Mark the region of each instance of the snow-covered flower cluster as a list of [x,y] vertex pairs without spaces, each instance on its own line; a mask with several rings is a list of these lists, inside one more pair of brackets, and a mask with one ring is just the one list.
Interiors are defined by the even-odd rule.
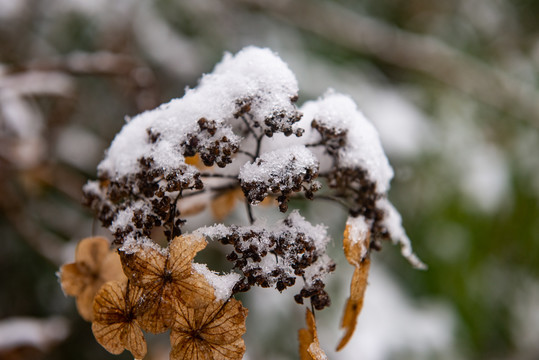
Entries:
[[[211,73],[203,76],[196,88],[188,89],[183,97],[129,119],[112,143],[98,169],[98,179],[84,186],[85,203],[92,208],[103,225],[111,230],[120,255],[124,271],[131,283],[140,286],[146,270],[140,262],[161,264],[157,276],[163,289],[185,277],[196,283],[187,290],[177,287],[168,295],[142,307],[133,316],[147,319],[146,309],[158,320],[177,305],[174,298],[178,297],[184,306],[201,303],[196,294],[209,286],[213,289],[206,299],[215,299],[214,294],[226,294],[227,299],[217,296],[216,301],[225,301],[238,292],[248,291],[252,286],[273,287],[280,291],[295,284],[299,276],[304,285],[294,299],[301,304],[309,298],[312,308],[320,310],[330,304],[329,294],[324,289],[326,275],[335,270],[335,264],[325,252],[330,239],[323,224],[313,225],[295,209],[271,227],[257,217],[256,206],[272,205],[282,213],[288,213],[290,199],[334,201],[344,206],[349,215],[344,247],[347,260],[359,269],[357,277],[366,283],[371,250],[379,250],[386,239],[401,245],[403,255],[416,267],[424,267],[412,251],[396,210],[388,201],[387,194],[393,171],[385,155],[375,128],[362,114],[350,97],[329,91],[319,99],[297,107],[298,85],[294,75],[283,61],[269,49],[247,47],[235,55],[227,54]],[[186,239],[185,226],[194,210],[183,205],[199,198],[197,209],[225,196],[228,202],[236,201],[238,193],[245,206],[245,223],[228,225],[211,222],[194,232],[193,236],[215,240],[234,249],[226,257],[233,265],[233,275],[216,275],[201,264],[193,264],[185,274],[169,269],[169,249],[160,249],[155,243],[156,230],[160,230],[174,247]],[[350,302],[353,310],[345,310],[344,318],[354,317],[345,326],[352,333],[362,302],[364,287],[353,291]],[[173,326],[163,320],[159,332]],[[115,285],[119,290],[129,292],[129,286]],[[185,301],[181,292],[193,292]],[[220,208],[230,206],[218,202]]]

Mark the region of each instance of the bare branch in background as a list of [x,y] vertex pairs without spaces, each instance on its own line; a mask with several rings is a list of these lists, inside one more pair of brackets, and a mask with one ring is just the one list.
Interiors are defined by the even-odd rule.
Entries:
[[54,58],[35,60],[30,62],[22,67],[31,70],[61,72],[73,75],[88,75],[113,76],[126,77],[133,85],[136,98],[136,104],[138,109],[142,111],[155,107],[158,103],[157,89],[155,76],[152,70],[138,59],[130,55],[113,53],[106,51],[100,51],[95,53],[75,52],[65,56]]
[[347,48],[373,56],[392,65],[420,72],[459,90],[504,113],[508,112],[512,114],[526,119],[535,126],[539,126],[539,92],[532,86],[513,77],[501,70],[488,65],[433,37],[416,34],[399,29],[381,21],[353,12],[333,3],[301,0],[287,1],[234,0],[238,3],[264,11],[289,24],[311,32]]

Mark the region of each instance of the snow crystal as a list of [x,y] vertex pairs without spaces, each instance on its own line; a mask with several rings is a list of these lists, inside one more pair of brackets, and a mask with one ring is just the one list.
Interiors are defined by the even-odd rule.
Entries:
[[315,120],[326,127],[340,131],[347,131],[346,146],[340,149],[338,158],[340,167],[349,168],[360,168],[368,171],[368,177],[377,184],[377,192],[386,192],[389,188],[389,183],[393,176],[393,171],[383,150],[378,133],[374,127],[358,109],[353,100],[348,96],[329,90],[325,95],[316,101],[307,102],[301,109],[304,114],[304,118]]
[[232,295],[232,291],[235,284],[240,280],[241,276],[236,273],[231,273],[220,275],[213,271],[208,268],[206,264],[193,263],[192,265],[194,270],[199,273],[202,274],[214,289],[215,291],[214,293],[217,301],[226,301]]
[[386,197],[378,200],[376,206],[384,211],[385,214],[381,224],[386,227],[394,244],[400,245],[402,254],[415,268],[422,269],[426,269],[427,267],[413,252],[410,239],[408,238],[402,225],[402,219],[400,215],[393,205],[389,201]]

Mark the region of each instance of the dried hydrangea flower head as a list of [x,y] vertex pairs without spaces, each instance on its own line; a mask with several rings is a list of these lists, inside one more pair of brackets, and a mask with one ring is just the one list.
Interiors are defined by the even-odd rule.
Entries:
[[95,295],[102,285],[108,281],[119,280],[125,278],[121,268],[120,259],[116,251],[111,251],[109,241],[101,237],[92,237],[81,240],[76,249],[75,262],[63,265],[60,269],[59,276],[62,288],[67,295],[76,297],[77,308],[81,316],[88,321],[92,321],[93,317],[93,301]]
[[[425,267],[413,253],[397,211],[386,198],[393,173],[374,127],[362,114],[348,96],[329,91],[320,98],[297,108],[298,85],[294,75],[283,61],[271,50],[249,47],[235,55],[227,54],[211,73],[204,75],[196,88],[188,89],[183,97],[129,119],[112,143],[98,169],[98,179],[87,183],[84,188],[85,203],[94,210],[101,223],[111,231],[130,285],[125,289],[123,306],[118,296],[115,306],[123,309],[122,332],[117,331],[118,341],[111,349],[117,351],[121,347],[141,355],[141,336],[133,335],[127,343],[126,333],[137,334],[137,327],[124,325],[127,320],[149,332],[171,331],[172,358],[196,357],[200,358],[239,359],[245,350],[242,337],[246,311],[233,297],[236,293],[248,291],[254,286],[271,287],[280,291],[300,283],[294,300],[301,305],[308,299],[313,310],[321,310],[331,304],[325,278],[337,268],[326,252],[330,239],[325,225],[311,223],[296,209],[289,209],[291,201],[333,201],[343,206],[348,214],[343,244],[346,258],[355,268],[350,297],[345,308],[342,325],[345,332],[338,349],[343,347],[352,335],[363,302],[372,250],[380,250],[383,242],[389,240],[401,247],[402,254],[417,268]],[[204,264],[193,263],[193,257],[206,246],[206,238],[228,247],[226,258],[234,269],[228,274],[216,274]],[[307,313],[309,341],[302,334],[303,358],[323,359],[325,355],[318,344],[313,314]],[[203,210],[215,219],[186,235],[191,216]],[[268,226],[256,208],[262,203],[273,206],[280,219]],[[96,315],[102,313],[103,299],[112,296],[110,284],[108,290],[96,298],[94,309]],[[235,207],[238,221],[233,224],[223,222]],[[131,304],[128,295],[142,290],[140,302]],[[165,249],[155,243],[160,231],[168,241]],[[105,326],[101,316],[94,326]],[[99,342],[109,344],[108,338]]]

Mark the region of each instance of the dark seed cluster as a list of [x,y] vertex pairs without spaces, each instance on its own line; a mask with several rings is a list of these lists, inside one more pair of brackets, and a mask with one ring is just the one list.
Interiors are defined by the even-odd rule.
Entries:
[[[154,226],[164,226],[167,235],[172,236],[179,235],[182,221],[176,208],[176,202],[183,189],[202,189],[203,185],[198,172],[192,167],[185,165],[166,171],[162,168],[155,166],[152,158],[140,158],[139,163],[140,171],[118,179],[114,179],[107,173],[100,174],[100,181],[91,183],[84,188],[84,203],[97,213],[98,218],[105,227],[111,228],[115,237],[115,242],[121,244],[127,236],[149,236]],[[131,221],[126,222],[125,226],[112,226],[121,214],[125,216],[131,216]]]
[[346,146],[347,142],[347,129],[342,129],[334,127],[329,127],[313,119],[311,127],[317,130],[321,137],[320,145],[323,146],[327,154],[331,156],[335,165],[326,175],[326,177],[329,187],[336,190],[336,196],[345,199],[350,205],[349,214],[354,217],[363,216],[371,223],[371,242],[370,247],[376,250],[380,250],[380,240],[388,240],[390,236],[387,229],[381,224],[384,217],[384,211],[376,207],[376,203],[383,195],[376,191],[376,183],[372,181],[368,178],[368,172],[361,168],[357,168],[343,167],[339,166],[339,150]]
[[295,111],[291,114],[284,111],[275,111],[272,115],[264,120],[265,129],[264,130],[265,136],[272,137],[274,133],[281,132],[286,136],[289,136],[293,134],[299,137],[304,133],[304,129],[300,128],[294,129],[292,125],[299,121],[303,115],[299,111]]
[[380,240],[389,240],[389,234],[383,223],[385,212],[377,207],[377,201],[383,196],[376,191],[376,184],[367,178],[367,171],[355,168],[336,168],[328,174],[328,184],[331,188],[335,188],[339,192],[339,196],[350,200],[350,208],[349,212],[352,217],[363,216],[371,223],[371,242],[370,247],[376,250],[380,250]]
[[[274,231],[264,228],[244,227],[233,225],[220,232],[215,239],[226,245],[232,245],[234,249],[226,258],[233,263],[234,267],[243,273],[243,277],[234,287],[235,292],[248,291],[252,286],[273,287],[280,291],[294,285],[296,281],[296,277],[300,276],[305,280],[305,284],[297,298],[310,298],[316,308],[321,309],[330,304],[329,296],[324,290],[323,277],[328,273],[334,271],[335,265],[331,260],[323,261],[316,261],[325,256],[325,246],[321,247],[308,233],[312,231],[312,227],[306,231],[302,231],[301,227],[306,225],[300,223],[289,217],[282,222],[282,226],[277,226]],[[275,257],[275,261],[264,261],[265,256]]]
[[291,109],[282,109],[274,111],[263,119],[257,119],[253,114],[252,109],[256,108],[257,97],[242,99],[236,101],[236,111],[234,114],[234,118],[241,118],[248,123],[249,126],[253,128],[261,128],[265,136],[272,137],[274,133],[282,133],[286,136],[295,135],[299,137],[304,133],[304,129],[300,128],[295,128],[293,125],[301,119],[302,113],[297,110],[294,104],[297,100],[297,96],[290,99]]
[[321,137],[320,144],[324,146],[328,154],[333,157],[337,157],[339,149],[342,149],[346,143],[346,138],[348,130],[332,127],[328,127],[324,124],[320,123],[314,119],[311,123],[311,127],[317,130]]
[[186,139],[182,145],[185,157],[193,156],[198,153],[205,166],[212,166],[215,164],[222,168],[232,162],[232,155],[237,152],[239,148],[237,142],[222,133],[221,129],[215,121],[204,118],[200,118],[197,123],[199,128],[195,133],[188,134]]

